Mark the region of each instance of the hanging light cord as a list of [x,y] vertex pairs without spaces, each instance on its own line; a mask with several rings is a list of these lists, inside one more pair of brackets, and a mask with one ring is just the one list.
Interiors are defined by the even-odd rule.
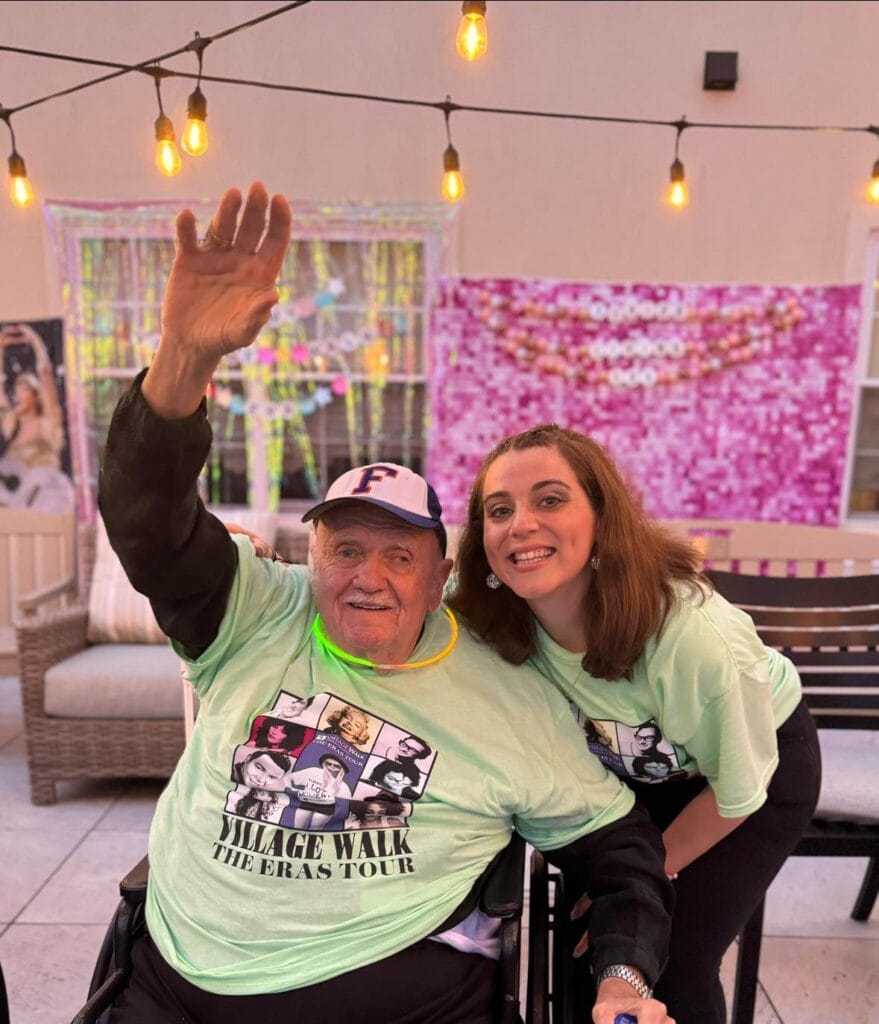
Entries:
[[[150,73],[149,68],[194,48],[192,42],[168,52],[133,65],[127,65],[114,62],[93,60],[16,47],[2,46],[0,50],[10,52],[99,66],[115,68],[113,72],[47,95],[8,109],[13,113],[30,108],[60,97],[66,96],[135,71]],[[204,39],[202,49],[210,43],[251,27],[309,3],[311,0],[297,0],[233,26]],[[191,76],[169,71],[168,75],[178,75],[182,77],[195,77]]]
[[684,130],[692,126],[690,122],[689,123],[684,115],[683,117],[672,124],[676,129],[674,156],[676,162],[679,158],[679,145],[681,136]]
[[13,111],[4,107],[0,103],[0,118],[5,122],[10,134],[12,147],[12,154],[17,155],[16,143],[14,130],[12,125],[11,118]]
[[161,79],[168,77],[173,73],[158,66],[144,69],[145,73],[153,77],[157,98],[160,118],[165,118],[165,112],[163,106],[161,92]]
[[[439,110],[445,115],[447,123],[451,113],[459,111],[507,116],[570,120],[584,122],[639,125],[676,128],[679,136],[683,128],[793,132],[864,133],[879,134],[878,126],[792,124],[776,123],[767,124],[676,120],[499,107],[453,103],[448,96],[444,101],[421,100],[407,97],[337,90],[226,76],[197,74],[168,70],[168,76],[246,87]],[[10,114],[26,109],[133,71],[147,71],[148,66],[195,48],[193,42],[159,57],[132,65],[28,48],[0,45],[0,52],[9,52],[55,60],[116,69],[113,73],[31,101],[9,109]],[[233,32],[302,5],[310,0],[300,0],[201,41],[205,45]]]
[[447,95],[445,101],[440,106],[444,114],[445,127],[447,138],[447,143],[449,147],[452,147],[452,142],[450,132],[450,117],[453,110],[458,109],[456,105],[451,102],[451,98]]
[[198,64],[198,71],[196,85],[196,89],[199,89],[201,84],[203,71],[203,57],[204,51],[216,37],[203,38],[197,30],[194,38],[185,48],[196,52]]

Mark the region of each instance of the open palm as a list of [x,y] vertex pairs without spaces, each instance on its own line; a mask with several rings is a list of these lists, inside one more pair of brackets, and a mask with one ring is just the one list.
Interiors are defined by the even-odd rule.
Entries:
[[222,355],[252,343],[267,320],[278,297],[275,284],[289,245],[291,216],[289,205],[282,196],[274,196],[270,203],[264,186],[258,182],[251,186],[239,220],[242,198],[237,189],[230,189],[223,195],[211,221],[211,226],[204,243],[198,243],[195,218],[190,210],[184,210],[177,218],[177,250],[165,294],[162,315],[162,342],[184,347],[199,359],[218,360]]

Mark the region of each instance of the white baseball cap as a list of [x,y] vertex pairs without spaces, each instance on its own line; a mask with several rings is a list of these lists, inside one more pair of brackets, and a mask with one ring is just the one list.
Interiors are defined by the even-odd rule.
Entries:
[[324,500],[307,511],[302,517],[303,522],[317,519],[329,509],[344,502],[363,501],[383,509],[416,527],[436,530],[442,553],[445,557],[447,543],[445,529],[442,522],[442,508],[435,491],[423,477],[406,467],[388,462],[355,467],[338,477],[330,486]]

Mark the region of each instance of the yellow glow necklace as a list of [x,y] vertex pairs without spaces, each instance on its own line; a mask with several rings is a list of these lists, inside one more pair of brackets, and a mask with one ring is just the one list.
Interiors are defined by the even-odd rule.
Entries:
[[446,657],[454,648],[458,639],[459,629],[454,615],[450,609],[444,608],[451,626],[451,637],[446,647],[439,653],[433,657],[415,662],[388,665],[375,663],[369,660],[355,656],[345,651],[330,640],[324,630],[320,615],[317,615],[313,623],[312,632],[320,646],[342,660],[357,665],[375,670],[388,671],[422,668],[437,663]]

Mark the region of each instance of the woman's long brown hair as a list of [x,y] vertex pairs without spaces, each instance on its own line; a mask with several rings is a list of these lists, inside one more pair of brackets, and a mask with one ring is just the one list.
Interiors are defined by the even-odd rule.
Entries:
[[472,630],[512,663],[521,664],[535,652],[535,620],[527,604],[505,585],[495,592],[486,587],[486,577],[491,570],[483,546],[483,492],[487,470],[497,458],[509,452],[537,447],[554,448],[564,457],[575,474],[595,513],[595,537],[593,553],[599,556],[600,565],[593,573],[583,606],[586,646],[583,667],[591,676],[612,680],[631,677],[631,670],[651,637],[659,633],[675,601],[674,582],[683,581],[698,589],[702,585],[697,554],[689,543],[674,536],[645,516],[639,500],[630,492],[609,455],[596,443],[581,433],[546,423],[503,440],[485,459],[471,489],[467,517],[458,546],[456,586],[448,604],[464,618]]

